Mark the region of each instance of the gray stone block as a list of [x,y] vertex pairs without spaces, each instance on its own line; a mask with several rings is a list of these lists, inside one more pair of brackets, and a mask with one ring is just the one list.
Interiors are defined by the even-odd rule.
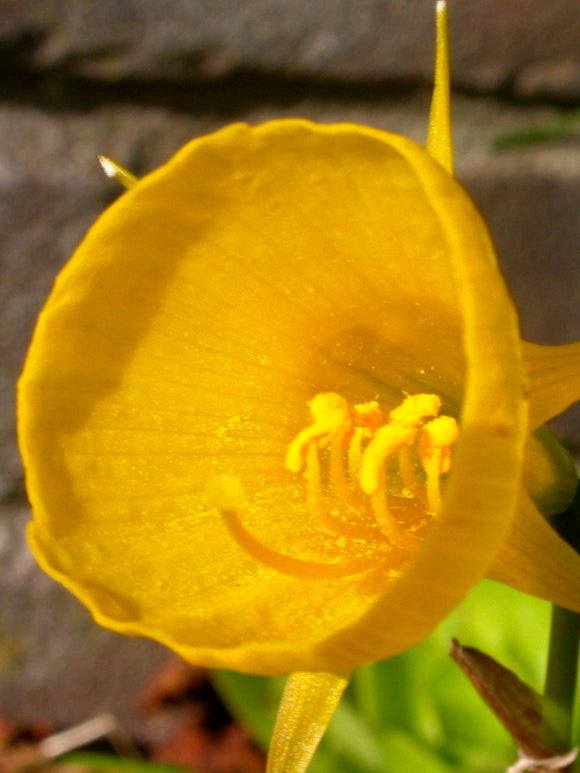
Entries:
[[[191,79],[220,77],[241,69],[321,79],[430,81],[432,69],[433,33],[433,4],[426,0],[311,0],[306,3],[295,0],[50,0],[39,3],[35,0],[0,1],[0,45],[23,66],[39,70],[55,69],[64,73],[100,79]],[[451,4],[454,82],[462,88],[489,91],[502,89],[523,97],[548,96],[569,100],[577,99],[580,64],[580,7],[575,0],[560,0],[555,4],[540,0],[465,0]]]
[[24,542],[24,525],[28,517],[27,509],[21,506],[3,506],[0,512],[0,685],[0,717],[27,723],[66,727],[102,713],[112,713],[126,730],[141,735],[151,733],[150,722],[136,713],[137,694],[144,688],[153,671],[169,657],[168,651],[151,641],[123,637],[101,628],[93,622],[87,610],[68,593],[40,570]]

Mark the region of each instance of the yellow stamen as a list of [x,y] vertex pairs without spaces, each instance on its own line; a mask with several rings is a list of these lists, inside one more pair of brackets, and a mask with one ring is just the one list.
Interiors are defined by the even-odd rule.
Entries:
[[441,400],[436,394],[419,394],[406,397],[402,403],[389,413],[389,423],[378,429],[364,452],[359,477],[361,488],[366,494],[371,495],[378,489],[380,477],[383,477],[385,462],[389,456],[413,445],[420,425],[425,419],[436,416],[441,408]]
[[398,455],[398,462],[399,470],[404,488],[402,493],[405,496],[411,497],[419,495],[420,483],[416,473],[414,461],[412,457],[411,449],[408,445],[399,450]]
[[337,435],[344,436],[348,434],[352,427],[351,413],[347,401],[336,393],[324,393],[315,396],[308,404],[312,415],[312,422],[310,426],[301,431],[288,447],[285,460],[285,467],[292,472],[298,472],[302,469],[309,445],[314,441],[320,444],[324,444]]
[[383,414],[376,400],[354,405],[354,420],[355,426],[366,428],[369,432],[374,433],[382,424],[384,420]]
[[348,462],[348,468],[351,479],[358,480],[362,459],[362,455],[363,451],[362,446],[363,442],[371,437],[370,433],[365,427],[355,427],[351,440],[348,446],[347,454]]
[[363,442],[369,440],[384,421],[383,414],[376,401],[370,401],[365,403],[354,405],[354,428],[351,440],[348,447],[348,469],[352,480],[358,480],[362,460]]
[[420,424],[424,419],[435,415],[440,411],[441,403],[439,396],[428,394],[419,394],[406,397],[401,405],[391,411],[389,415],[389,423],[378,429],[363,454],[359,475],[359,480],[362,491],[371,497],[372,508],[379,526],[391,544],[409,549],[417,548],[419,543],[418,538],[403,531],[389,510],[388,493],[386,484],[385,463],[392,454],[398,454],[403,478],[407,477],[407,483],[415,487],[414,477],[411,472],[412,467],[406,452],[414,444]]
[[[306,452],[306,462],[303,473],[306,485],[306,499],[309,513],[323,525],[339,536],[344,536],[356,539],[378,539],[382,535],[374,524],[349,523],[342,518],[333,514],[325,502],[318,446],[315,442],[309,442]],[[329,462],[329,480],[334,490],[334,494],[354,512],[359,512],[364,509],[365,504],[350,485],[346,477],[342,457],[343,452],[342,434],[330,441]]]
[[320,518],[325,510],[321,480],[320,464],[317,449],[314,444],[310,444],[307,450],[306,461],[306,465],[304,473],[304,477],[306,484],[306,495],[307,503],[310,513],[316,517]]
[[434,419],[422,428],[418,445],[418,451],[421,463],[427,477],[427,498],[431,512],[437,513],[441,505],[440,482],[440,476],[450,471],[451,461],[451,447],[458,439],[458,423],[453,417],[443,415]]
[[437,416],[441,408],[441,400],[436,394],[416,394],[407,396],[402,403],[390,412],[389,417],[391,421],[407,426],[415,426],[425,419],[431,417]]
[[420,546],[425,526],[440,507],[440,479],[451,467],[451,447],[457,438],[458,426],[454,418],[439,415],[442,400],[435,394],[409,395],[389,413],[386,422],[376,400],[351,406],[337,393],[324,393],[315,396],[309,403],[312,418],[310,425],[298,433],[287,449],[285,465],[292,472],[303,471],[308,512],[323,528],[319,535],[337,559],[328,561],[308,560],[284,554],[263,543],[246,528],[242,516],[247,506],[245,495],[237,479],[223,477],[208,488],[208,501],[218,508],[229,531],[242,548],[259,562],[285,574],[306,579],[331,579],[369,571],[379,571],[383,578],[397,572]]
[[380,483],[384,476],[384,465],[388,457],[397,452],[402,448],[414,442],[416,434],[416,428],[411,424],[406,424],[393,421],[378,429],[374,436],[364,451],[359,476],[360,485],[364,493],[371,496],[378,490]]
[[345,504],[352,509],[357,510],[360,506],[360,502],[357,498],[353,488],[347,479],[343,458],[343,449],[342,438],[331,441],[329,457],[329,467],[330,481],[336,495],[340,497]]
[[386,487],[383,481],[378,489],[371,497],[371,502],[373,511],[380,529],[387,538],[391,545],[408,550],[415,550],[419,547],[421,540],[412,534],[406,532],[400,527],[389,508]]

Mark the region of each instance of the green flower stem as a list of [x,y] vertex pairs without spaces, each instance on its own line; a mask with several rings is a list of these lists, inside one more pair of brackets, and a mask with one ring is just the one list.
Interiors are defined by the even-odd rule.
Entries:
[[550,734],[564,752],[569,750],[580,740],[573,737],[573,715],[578,673],[578,658],[580,642],[580,615],[558,606],[554,605],[552,611],[552,617],[548,663],[544,696],[545,700],[544,719],[546,732]]

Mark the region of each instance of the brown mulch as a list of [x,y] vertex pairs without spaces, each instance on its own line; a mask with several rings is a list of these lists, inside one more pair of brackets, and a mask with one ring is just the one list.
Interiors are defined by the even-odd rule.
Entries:
[[[113,733],[75,751],[98,751],[113,755],[131,756],[137,759],[177,766],[198,773],[262,773],[265,769],[265,754],[253,744],[246,731],[232,718],[214,690],[204,670],[191,666],[173,656],[153,677],[136,702],[135,711],[151,719],[157,730],[149,739],[132,739],[123,734]],[[72,773],[74,767],[46,759],[42,752],[41,741],[64,728],[20,726],[0,717],[0,773],[21,773],[44,763],[42,770],[46,773]],[[87,768],[75,768],[75,772],[87,773]]]

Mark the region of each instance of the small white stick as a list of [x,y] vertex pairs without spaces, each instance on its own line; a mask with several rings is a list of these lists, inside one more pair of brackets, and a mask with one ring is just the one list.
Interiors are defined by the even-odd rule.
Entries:
[[128,189],[132,188],[138,182],[138,178],[121,165],[106,156],[99,155],[98,160],[105,174],[109,177],[116,180]]
[[506,773],[543,773],[543,771],[559,771],[563,770],[569,765],[576,760],[580,749],[577,747],[567,754],[543,759],[532,758],[522,754],[520,750],[520,759],[513,765],[509,767]]
[[49,736],[39,743],[38,748],[41,754],[47,759],[52,759],[78,748],[86,745],[98,739],[109,735],[118,729],[118,722],[112,714],[102,714],[64,731]]

